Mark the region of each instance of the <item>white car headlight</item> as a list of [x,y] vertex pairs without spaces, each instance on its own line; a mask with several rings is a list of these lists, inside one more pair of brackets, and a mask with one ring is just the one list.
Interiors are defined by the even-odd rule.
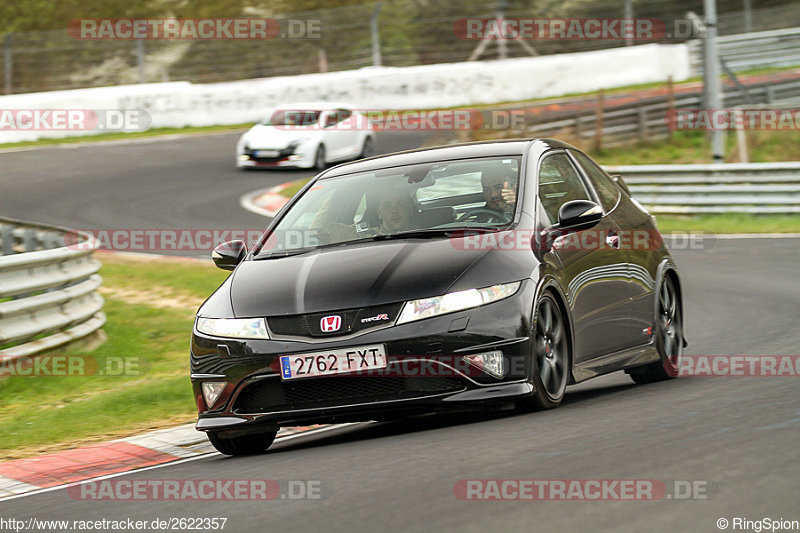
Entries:
[[442,296],[409,301],[405,303],[396,323],[400,324],[443,314],[459,311],[484,305],[509,297],[516,293],[522,282],[512,282],[514,283],[503,284],[477,289],[472,289],[448,293]]
[[197,317],[196,327],[199,332],[209,335],[221,337],[263,339],[269,339],[264,318],[245,318],[241,319],[213,318]]

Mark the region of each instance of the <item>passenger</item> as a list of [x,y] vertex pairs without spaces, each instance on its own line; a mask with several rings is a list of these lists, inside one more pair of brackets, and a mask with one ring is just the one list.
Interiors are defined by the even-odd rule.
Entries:
[[325,244],[349,241],[381,234],[390,234],[413,229],[413,216],[416,211],[414,203],[411,197],[403,191],[396,189],[392,189],[384,194],[376,207],[376,212],[381,222],[379,226],[371,227],[364,222],[349,225],[333,222],[335,201],[333,196],[327,200],[315,216],[308,229],[315,232],[321,244]]

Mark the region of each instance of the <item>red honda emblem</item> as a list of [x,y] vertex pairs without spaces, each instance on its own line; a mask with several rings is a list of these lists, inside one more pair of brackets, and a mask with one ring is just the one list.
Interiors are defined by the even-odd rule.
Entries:
[[334,332],[339,330],[341,326],[341,317],[338,315],[332,315],[321,318],[320,324],[320,328],[322,332]]

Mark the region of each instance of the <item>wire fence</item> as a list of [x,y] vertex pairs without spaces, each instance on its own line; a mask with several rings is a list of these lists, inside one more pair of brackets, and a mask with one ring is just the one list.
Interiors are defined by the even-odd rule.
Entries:
[[[407,66],[464,61],[474,58],[480,41],[459,38],[453,27],[458,20],[470,18],[494,18],[492,3],[470,5],[445,2],[413,3],[414,10],[407,1],[395,0],[321,10],[301,12],[275,17],[285,37],[268,40],[85,40],[74,38],[65,30],[5,34],[0,40],[1,59],[0,90],[7,94],[139,83],[185,80],[202,83],[353,69],[375,66]],[[634,3],[617,0],[601,4],[578,2],[536,2],[537,7],[508,7],[503,14],[507,18],[657,18],[665,21],[686,20],[686,7],[662,0],[639,0]],[[533,53],[543,55],[591,50],[637,44],[620,39],[558,39],[487,43],[477,60],[491,60],[500,57],[522,57]],[[800,12],[796,4],[723,14],[719,18],[720,35],[800,26]],[[675,42],[681,40],[665,35],[654,42]],[[269,13],[255,13],[252,17],[269,17]],[[319,29],[314,32],[308,31],[313,25]]]

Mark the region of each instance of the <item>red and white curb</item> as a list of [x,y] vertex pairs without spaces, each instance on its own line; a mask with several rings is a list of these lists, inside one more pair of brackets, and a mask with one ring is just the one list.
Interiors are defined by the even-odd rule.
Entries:
[[[187,424],[178,427],[154,431],[131,437],[28,458],[0,462],[0,500],[22,494],[60,487],[91,479],[107,476],[204,456],[216,452],[205,434],[194,429],[194,424]],[[346,424],[281,428],[276,438],[276,442],[293,438],[301,435],[327,431]]]
[[268,217],[273,218],[282,207],[291,199],[279,193],[286,188],[294,184],[294,182],[288,182],[270,188],[257,190],[246,194],[240,198],[240,204],[244,209],[257,214]]

